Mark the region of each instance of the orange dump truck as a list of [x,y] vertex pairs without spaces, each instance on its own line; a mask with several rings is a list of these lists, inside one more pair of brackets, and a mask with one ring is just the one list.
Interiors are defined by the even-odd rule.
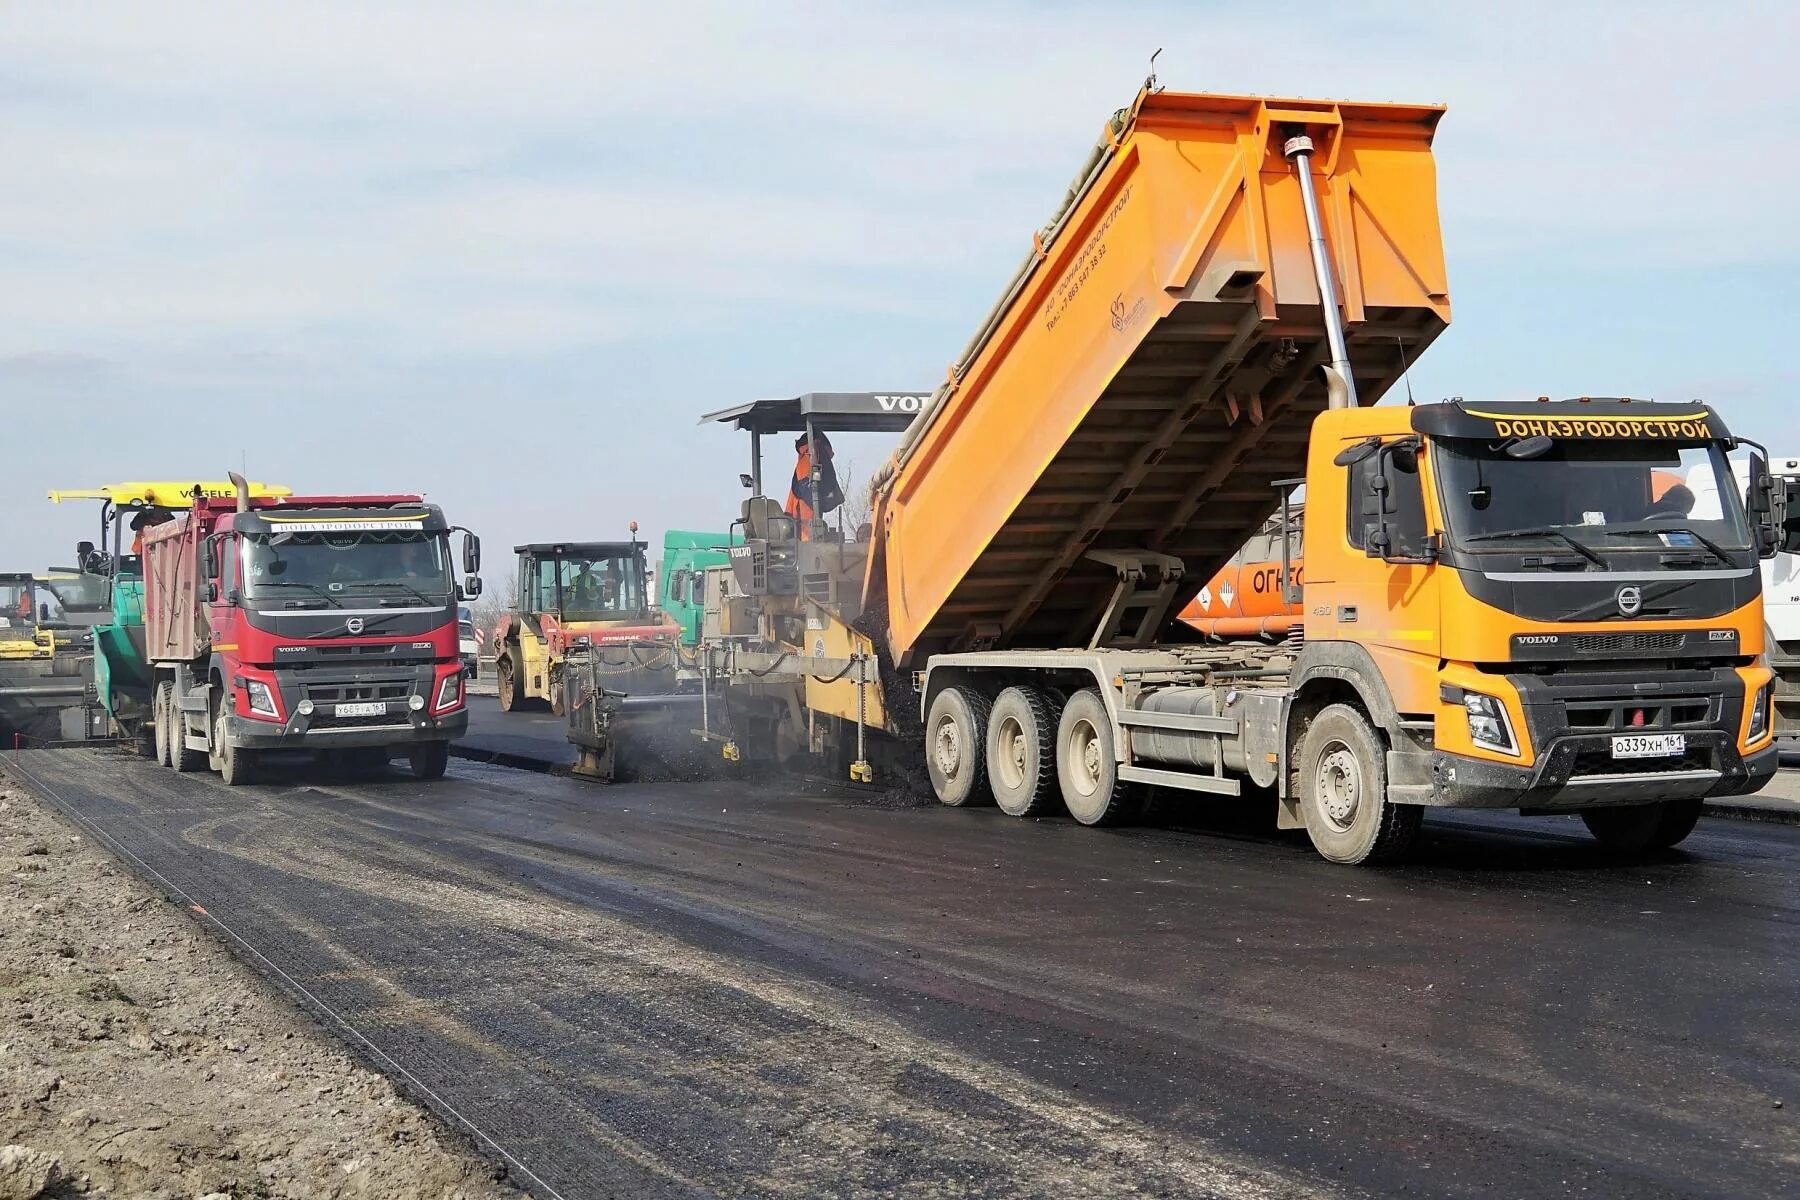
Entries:
[[[1707,406],[1600,401],[1371,407],[1448,324],[1450,311],[1431,147],[1441,108],[1154,92],[1114,116],[1060,211],[943,385],[922,406],[878,480],[860,593],[849,606],[808,600],[803,624],[772,632],[735,683],[767,689],[785,654],[804,654],[806,740],[816,749],[874,730],[921,747],[936,795],[950,806],[991,802],[1018,816],[1060,808],[1093,826],[1130,819],[1150,789],[1228,800],[1252,785],[1278,795],[1283,826],[1304,828],[1326,859],[1352,863],[1398,859],[1430,806],[1581,812],[1598,838],[1628,851],[1671,845],[1691,830],[1704,797],[1756,789],[1774,769],[1757,557],[1768,548],[1767,491],[1732,489],[1725,453],[1737,443]],[[1176,616],[1301,482],[1308,515],[1302,646],[1201,645]],[[1660,511],[1652,483],[1656,471],[1712,472],[1720,483],[1706,511]],[[858,751],[852,773],[867,778],[870,755]]]

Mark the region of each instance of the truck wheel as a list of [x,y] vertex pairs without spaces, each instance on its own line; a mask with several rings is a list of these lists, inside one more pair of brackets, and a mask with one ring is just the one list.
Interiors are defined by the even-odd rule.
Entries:
[[520,706],[523,700],[522,679],[516,662],[511,655],[504,655],[496,662],[496,674],[500,709],[505,712],[512,712]]
[[1063,709],[1056,733],[1057,774],[1061,797],[1071,816],[1086,826],[1106,826],[1121,824],[1134,819],[1142,809],[1143,791],[1138,786],[1120,780],[1111,720],[1099,692],[1089,687],[1073,694]]
[[156,685],[152,703],[154,747],[154,759],[159,766],[171,765],[170,744],[170,694],[172,687],[167,681]]
[[1012,686],[1002,691],[992,706],[985,750],[989,785],[999,808],[1010,816],[1025,817],[1041,816],[1054,806],[1057,795],[1055,753],[1057,721],[1048,695],[1034,687]]
[[926,762],[934,792],[943,804],[955,807],[969,807],[990,803],[992,798],[983,761],[990,705],[986,697],[973,690],[955,686],[945,688],[933,699],[926,721]]
[[1697,799],[1622,806],[1611,806],[1581,810],[1581,817],[1592,835],[1607,849],[1622,854],[1635,854],[1674,847],[1693,831],[1703,807],[1703,801]]
[[169,751],[169,765],[177,772],[186,773],[202,770],[203,752],[190,749],[186,744],[187,716],[180,710],[174,686],[170,683],[166,705],[167,742]]
[[412,773],[415,778],[422,781],[437,780],[445,774],[449,756],[449,743],[440,741],[413,745],[409,751],[409,760]]
[[1377,865],[1399,861],[1409,848],[1422,822],[1423,810],[1418,806],[1394,804],[1386,798],[1385,748],[1363,713],[1347,704],[1331,704],[1316,715],[1308,727],[1297,754],[1299,802],[1309,838],[1319,855],[1335,863]]
[[222,708],[215,714],[211,740],[216,768],[226,786],[238,786],[249,782],[255,766],[255,752],[234,745],[226,738],[226,715]]

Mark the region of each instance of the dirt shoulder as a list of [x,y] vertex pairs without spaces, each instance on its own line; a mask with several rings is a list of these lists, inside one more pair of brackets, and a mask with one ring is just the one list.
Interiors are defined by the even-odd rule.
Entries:
[[0,777],[0,1198],[83,1195],[147,1197],[422,1197],[485,1200],[521,1194],[496,1182],[501,1174],[378,1073],[365,1068],[184,913],[176,909],[76,827]]

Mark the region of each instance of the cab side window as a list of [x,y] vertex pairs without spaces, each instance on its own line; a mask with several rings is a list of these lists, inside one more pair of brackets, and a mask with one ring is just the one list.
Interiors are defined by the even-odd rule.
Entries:
[[1369,535],[1377,523],[1376,494],[1368,484],[1379,470],[1386,470],[1390,511],[1387,515],[1391,554],[1402,558],[1423,557],[1427,546],[1427,536],[1422,484],[1416,449],[1401,447],[1387,454],[1372,455],[1350,466],[1347,472],[1348,541],[1353,548],[1367,549]]

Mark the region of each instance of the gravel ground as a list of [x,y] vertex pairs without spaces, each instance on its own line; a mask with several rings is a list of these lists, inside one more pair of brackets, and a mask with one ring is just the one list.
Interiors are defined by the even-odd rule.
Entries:
[[520,1195],[498,1182],[504,1175],[304,1018],[187,915],[174,909],[74,827],[20,791],[0,785],[0,1199],[82,1195],[146,1198],[369,1197],[500,1198]]

